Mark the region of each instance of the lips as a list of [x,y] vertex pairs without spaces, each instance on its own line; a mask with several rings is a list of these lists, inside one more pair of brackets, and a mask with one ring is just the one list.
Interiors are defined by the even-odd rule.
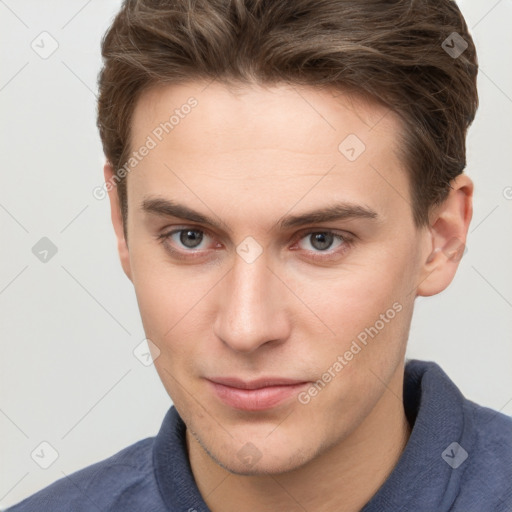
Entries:
[[216,378],[206,379],[213,393],[225,404],[236,409],[248,411],[261,411],[273,408],[296,396],[309,382],[291,379],[267,377],[251,381],[246,381],[236,378],[224,378]]

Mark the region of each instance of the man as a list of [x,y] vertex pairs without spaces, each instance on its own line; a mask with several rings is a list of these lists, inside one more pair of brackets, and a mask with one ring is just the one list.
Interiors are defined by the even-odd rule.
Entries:
[[107,161],[104,171],[121,263],[134,287],[155,366],[174,404],[166,416],[158,436],[141,441],[102,461],[59,481],[13,507],[12,511],[281,511],[509,511],[512,506],[512,419],[468,401],[435,363],[404,360],[415,297],[438,294],[451,283],[461,259],[472,214],[473,181],[465,174],[465,135],[477,108],[475,47],[455,2],[304,0],[126,1],[105,37],[97,121]]

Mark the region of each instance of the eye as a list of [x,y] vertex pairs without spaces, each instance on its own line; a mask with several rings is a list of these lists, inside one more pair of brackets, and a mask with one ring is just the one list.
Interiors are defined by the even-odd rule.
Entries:
[[197,249],[200,245],[204,238],[204,232],[200,230],[194,229],[185,229],[183,230],[176,231],[171,234],[171,238],[175,235],[179,235],[178,238],[179,243],[183,244],[183,246],[189,249]]
[[197,258],[203,257],[208,247],[204,240],[212,238],[206,231],[189,226],[167,232],[157,235],[157,239],[161,242],[167,251],[174,258],[178,260],[191,260]]
[[302,240],[308,240],[313,248],[320,251],[324,251],[332,246],[335,239],[336,235],[330,232],[311,232],[305,236]]
[[[310,257],[317,260],[326,259],[339,256],[349,249],[352,245],[353,241],[352,237],[346,234],[342,235],[331,231],[310,231],[306,233],[302,233],[301,237],[298,242],[299,248],[311,253]],[[334,250],[329,250],[334,246]]]
[[[327,230],[317,230],[319,229],[301,233],[295,239],[296,241],[290,249],[294,251],[296,247],[308,253],[307,257],[314,260],[326,260],[338,258],[346,252],[353,245],[354,237],[347,234],[341,234]],[[157,237],[172,256],[178,259],[191,259],[200,257],[204,257],[205,252],[209,249],[208,240],[214,239],[207,231],[189,226],[190,227],[183,227],[158,235]],[[223,245],[217,243],[216,248]]]

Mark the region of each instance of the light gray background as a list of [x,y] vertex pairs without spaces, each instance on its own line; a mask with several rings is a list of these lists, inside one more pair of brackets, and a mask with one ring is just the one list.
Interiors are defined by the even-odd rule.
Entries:
[[[0,387],[0,508],[11,505],[63,476],[102,459],[143,438],[155,435],[171,403],[152,365],[145,367],[131,352],[145,339],[133,289],[120,268],[107,200],[94,200],[91,190],[102,182],[103,155],[95,124],[97,75],[101,65],[99,42],[121,2],[117,0],[61,1],[0,1],[1,66],[0,70],[1,148],[0,224],[1,228],[0,301],[1,328]],[[510,267],[512,248],[512,170],[510,149],[512,142],[512,76],[510,64],[512,1],[467,0],[459,2],[476,42],[480,62],[479,87],[481,106],[468,136],[468,173],[475,182],[474,215],[467,244],[468,251],[451,286],[439,296],[417,299],[407,356],[438,362],[468,398],[512,416],[512,274]],[[47,264],[37,260],[31,249],[42,237],[50,238],[59,251]],[[52,452],[39,445],[46,440],[60,455],[48,469],[42,469],[30,456],[38,446],[39,463]],[[47,51],[52,44],[45,31],[59,43],[57,50],[44,60],[31,48],[32,40]]]

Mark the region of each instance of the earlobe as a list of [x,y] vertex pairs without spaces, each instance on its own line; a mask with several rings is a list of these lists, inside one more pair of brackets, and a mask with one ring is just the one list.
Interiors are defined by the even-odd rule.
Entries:
[[430,296],[439,293],[448,287],[454,277],[460,261],[466,250],[466,238],[472,216],[473,181],[466,175],[462,174],[452,180],[450,193],[443,203],[437,207],[428,231],[430,250],[426,255],[421,273],[420,280],[417,290],[417,296]]
[[114,170],[110,163],[107,161],[104,167],[104,176],[107,187],[111,210],[111,218],[117,241],[118,252],[123,270],[129,279],[132,280],[130,260],[128,247],[124,232],[123,220],[117,189],[113,184],[117,182],[114,179]]

